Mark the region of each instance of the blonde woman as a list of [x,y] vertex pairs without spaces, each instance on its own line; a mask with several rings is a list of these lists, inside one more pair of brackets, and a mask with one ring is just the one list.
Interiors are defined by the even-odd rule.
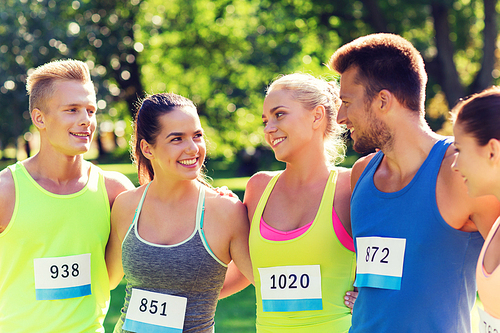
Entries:
[[351,324],[351,311],[344,303],[344,294],[353,288],[355,265],[355,255],[351,232],[349,212],[350,188],[350,170],[333,166],[343,147],[339,139],[340,128],[335,121],[340,102],[337,86],[307,74],[291,74],[279,78],[270,85],[264,102],[262,115],[266,141],[274,151],[276,159],[286,163],[285,170],[278,172],[259,172],[248,181],[244,199],[251,224],[249,243],[254,275],[257,301],[257,332],[347,332]]

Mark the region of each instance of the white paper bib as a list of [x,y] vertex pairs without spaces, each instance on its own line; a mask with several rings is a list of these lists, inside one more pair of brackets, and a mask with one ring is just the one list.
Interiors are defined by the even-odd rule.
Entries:
[[175,296],[138,289],[133,288],[125,320],[122,328],[127,331],[140,332],[178,333],[183,331],[184,322],[187,303],[187,298],[183,297]]
[[480,308],[478,307],[479,316],[480,318],[479,325],[479,329],[480,333],[500,333],[500,319],[495,318],[490,315],[486,312]]
[[34,259],[34,268],[36,296],[36,300],[52,300],[73,298],[91,295],[91,253],[79,255],[62,257],[46,258],[40,258]]
[[399,238],[377,237],[356,237],[357,251],[357,259],[356,280],[354,286],[359,287],[369,287],[387,289],[400,290],[403,271],[404,258],[406,245],[406,239]]
[[298,266],[283,266],[263,268],[258,268],[261,281],[261,292],[264,312],[279,312],[298,311],[319,310],[323,309],[322,303],[321,276],[320,265],[302,265]]

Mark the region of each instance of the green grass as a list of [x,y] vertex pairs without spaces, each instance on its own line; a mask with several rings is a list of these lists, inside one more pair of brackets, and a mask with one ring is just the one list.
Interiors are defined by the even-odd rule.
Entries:
[[131,163],[127,164],[100,164],[99,167],[106,171],[116,171],[121,173],[125,175],[137,186],[139,185],[136,167]]

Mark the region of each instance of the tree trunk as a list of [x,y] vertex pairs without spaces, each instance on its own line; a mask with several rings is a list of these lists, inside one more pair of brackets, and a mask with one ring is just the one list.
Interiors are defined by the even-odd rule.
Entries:
[[464,97],[465,91],[460,81],[458,73],[453,59],[454,53],[454,48],[452,43],[449,38],[450,30],[448,20],[448,8],[444,3],[432,2],[432,14],[434,21],[435,34],[436,38],[435,39],[437,50],[437,56],[433,61],[434,68],[437,72],[434,77],[437,79],[446,97],[449,107],[453,107],[460,98]]
[[483,42],[484,40],[483,49],[483,56],[481,68],[472,84],[469,88],[469,94],[479,92],[493,84],[492,70],[493,71],[495,64],[495,53],[498,30],[496,22],[497,17],[496,6],[496,0],[484,0],[484,21]]
[[384,18],[384,16],[380,9],[379,4],[378,6],[377,0],[362,0],[363,3],[370,15],[368,15],[367,19],[372,27],[378,32],[389,32],[387,28],[387,24]]

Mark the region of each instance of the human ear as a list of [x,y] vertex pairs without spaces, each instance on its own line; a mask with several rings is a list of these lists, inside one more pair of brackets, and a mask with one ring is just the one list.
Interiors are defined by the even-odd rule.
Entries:
[[489,155],[489,160],[498,165],[500,165],[500,141],[494,138],[491,138],[487,144],[488,151]]
[[151,150],[151,146],[146,140],[142,139],[140,143],[140,148],[142,153],[146,158],[150,160],[154,159],[154,156]]
[[387,112],[390,108],[392,104],[394,96],[391,92],[385,89],[383,89],[378,93],[379,105],[379,109],[383,112]]
[[45,128],[45,116],[43,112],[39,109],[38,108],[34,108],[31,112],[31,118],[32,122],[39,130]]
[[313,118],[314,116],[313,123],[313,128],[316,129],[320,127],[323,122],[324,118],[325,120],[326,112],[325,107],[322,105],[317,105],[313,110]]

